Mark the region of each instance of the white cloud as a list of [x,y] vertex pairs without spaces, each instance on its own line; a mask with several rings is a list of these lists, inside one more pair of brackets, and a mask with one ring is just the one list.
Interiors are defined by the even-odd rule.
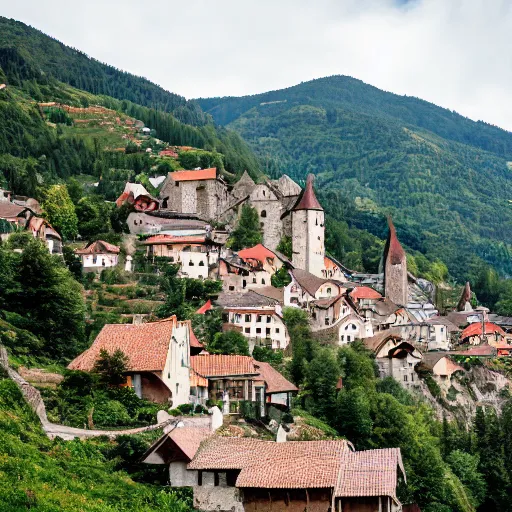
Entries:
[[100,60],[146,77],[168,89],[188,97],[251,94],[285,87],[314,78],[336,74],[347,74],[386,90],[419,97],[459,112],[475,120],[480,119],[512,130],[512,53],[510,49],[512,29],[512,3],[508,0],[414,0],[406,3],[396,0],[303,0],[191,0],[187,2],[171,0],[155,0],[150,3],[137,0],[91,0],[85,3],[74,0],[20,0],[16,2],[0,0],[1,13],[28,23]]

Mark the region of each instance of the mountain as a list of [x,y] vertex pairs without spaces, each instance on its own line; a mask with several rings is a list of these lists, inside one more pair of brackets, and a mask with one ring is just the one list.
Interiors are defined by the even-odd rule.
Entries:
[[[317,187],[325,193],[334,192],[345,203],[349,224],[367,229],[382,238],[383,215],[392,213],[401,241],[426,255],[446,261],[452,275],[465,280],[484,259],[505,274],[512,273],[509,245],[512,238],[512,159],[512,133],[482,122],[474,122],[456,113],[419,99],[385,92],[350,77],[333,76],[304,83],[285,89],[252,96],[198,99],[199,104],[217,123],[237,131],[255,151],[267,173],[274,175],[285,173],[300,181],[311,171],[318,176]],[[368,222],[373,217],[379,218],[380,222]]]

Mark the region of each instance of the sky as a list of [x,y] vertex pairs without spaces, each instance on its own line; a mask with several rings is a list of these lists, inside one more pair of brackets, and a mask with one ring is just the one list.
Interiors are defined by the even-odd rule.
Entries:
[[189,98],[253,94],[283,88],[316,78],[338,74],[349,75],[387,91],[418,97],[458,112],[474,120],[482,120],[512,131],[512,0],[154,0],[147,2],[140,0],[16,0],[0,0],[0,15],[20,20],[104,62],[145,77],[167,89]]

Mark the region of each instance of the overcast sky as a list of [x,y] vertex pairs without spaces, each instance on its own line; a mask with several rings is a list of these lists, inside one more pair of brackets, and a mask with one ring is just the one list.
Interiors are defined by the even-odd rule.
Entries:
[[512,131],[512,0],[158,0],[146,1],[140,0],[0,0],[0,14],[23,21],[100,60],[145,77],[186,98],[252,94],[285,87],[315,78],[336,74],[350,75],[385,90],[418,97],[451,109],[476,120],[480,119]]

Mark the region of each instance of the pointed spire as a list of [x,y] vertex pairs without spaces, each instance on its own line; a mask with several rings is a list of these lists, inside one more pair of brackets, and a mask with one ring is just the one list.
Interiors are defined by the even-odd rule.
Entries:
[[403,263],[406,259],[406,254],[397,237],[396,230],[392,221],[391,216],[388,216],[388,222],[389,232],[386,247],[387,248],[386,259],[390,259],[391,264],[395,265]]
[[307,177],[306,184],[305,188],[297,203],[292,210],[319,210],[323,211],[322,207],[318,201],[315,195],[313,188],[314,175],[310,174]]
[[459,301],[457,306],[457,310],[460,311],[467,311],[466,305],[471,301],[472,294],[469,281],[468,283],[467,281],[464,287]]

